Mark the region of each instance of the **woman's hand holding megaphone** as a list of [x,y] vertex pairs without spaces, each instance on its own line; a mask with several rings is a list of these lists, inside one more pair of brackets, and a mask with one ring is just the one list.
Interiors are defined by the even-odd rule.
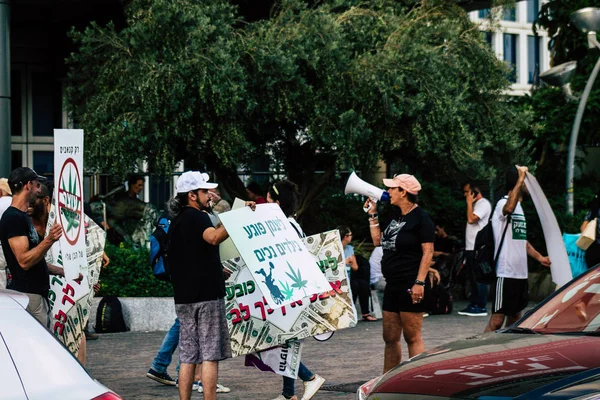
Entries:
[[374,210],[373,211],[372,213],[376,213],[376,208],[377,202],[371,198],[367,196],[367,200],[365,202],[363,206],[363,210],[367,213],[369,213],[370,210]]

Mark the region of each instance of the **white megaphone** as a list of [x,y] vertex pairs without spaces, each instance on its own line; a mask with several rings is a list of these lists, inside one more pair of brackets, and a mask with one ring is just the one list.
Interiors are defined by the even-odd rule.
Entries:
[[355,172],[352,172],[347,182],[344,193],[347,194],[354,193],[363,195],[368,197],[376,201],[388,202],[390,199],[389,193],[382,189],[368,183],[364,181],[357,176]]

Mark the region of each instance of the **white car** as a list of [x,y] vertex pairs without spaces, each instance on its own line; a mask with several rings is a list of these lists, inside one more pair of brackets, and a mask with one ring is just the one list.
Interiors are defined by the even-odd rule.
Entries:
[[25,309],[29,300],[27,296],[15,291],[0,289],[0,400],[35,400],[50,399],[73,400],[121,400],[119,396],[89,376],[84,368],[60,342],[31,315]]

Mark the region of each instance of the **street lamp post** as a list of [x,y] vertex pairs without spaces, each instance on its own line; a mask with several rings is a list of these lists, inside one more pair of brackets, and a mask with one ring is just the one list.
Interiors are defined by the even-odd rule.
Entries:
[[[577,139],[586,103],[592,88],[600,69],[600,58],[599,58],[586,84],[584,91],[581,96],[571,133],[566,168],[566,203],[568,215],[573,215],[574,211],[574,167]],[[571,14],[571,22],[582,32],[587,34],[588,42],[588,46],[591,48],[595,47],[600,49],[600,44],[596,38],[596,33],[600,28],[600,8],[589,7],[577,11]],[[564,86],[572,76],[575,70],[575,66],[574,62],[569,62],[553,68],[540,75],[540,79],[552,85],[557,85]]]

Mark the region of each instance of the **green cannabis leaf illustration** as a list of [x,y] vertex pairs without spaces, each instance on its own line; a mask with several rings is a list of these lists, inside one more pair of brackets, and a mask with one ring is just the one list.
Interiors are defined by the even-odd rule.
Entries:
[[293,289],[285,282],[279,281],[279,282],[283,289],[282,293],[285,297],[286,300],[291,299],[293,295]]
[[294,283],[290,286],[298,289],[302,289],[304,293],[305,298],[306,294],[305,289],[307,285],[308,281],[306,280],[302,280],[301,273],[299,269],[298,268],[295,272],[293,269],[290,264],[286,261],[290,270],[291,274],[290,274],[286,272],[286,274]]

